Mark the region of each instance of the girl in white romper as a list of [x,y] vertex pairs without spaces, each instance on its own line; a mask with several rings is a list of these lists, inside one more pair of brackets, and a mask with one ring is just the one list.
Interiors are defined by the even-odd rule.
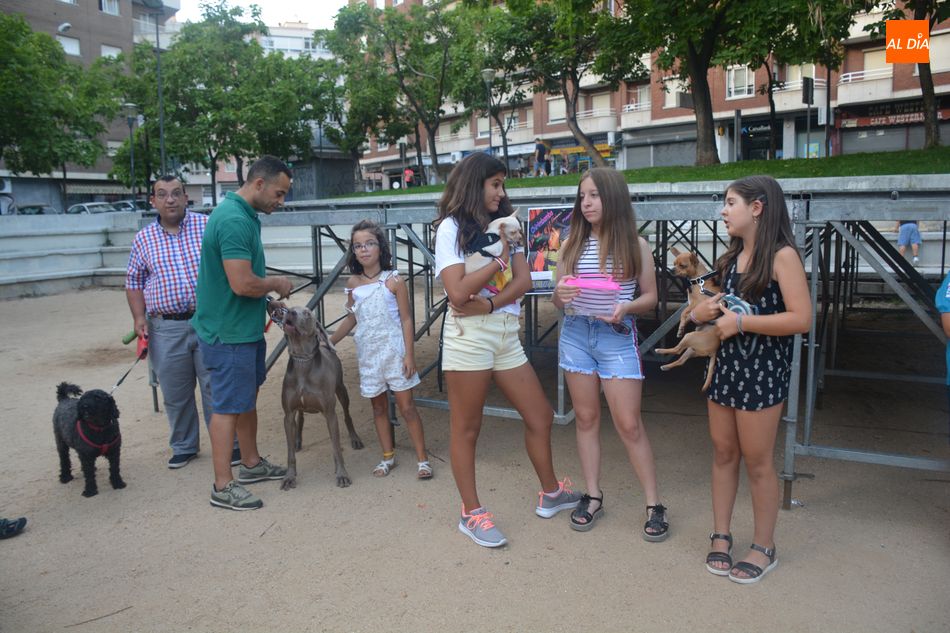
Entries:
[[371,399],[376,430],[383,452],[383,458],[373,471],[374,476],[384,477],[396,464],[388,410],[388,389],[393,391],[399,411],[405,421],[417,455],[417,475],[419,479],[430,479],[433,472],[427,457],[422,422],[413,400],[412,390],[420,381],[415,365],[413,346],[414,339],[407,286],[392,267],[392,257],[384,233],[376,223],[364,219],[352,228],[347,262],[351,275],[346,289],[348,313],[330,339],[335,346],[355,327],[355,340],[359,367],[361,396]]

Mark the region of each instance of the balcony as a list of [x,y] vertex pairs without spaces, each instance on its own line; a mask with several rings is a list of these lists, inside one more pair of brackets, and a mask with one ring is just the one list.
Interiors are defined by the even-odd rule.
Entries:
[[[532,142],[534,138],[533,130],[529,127],[528,123],[517,123],[512,125],[508,128],[507,135],[507,141],[509,145]],[[496,139],[501,139],[501,129],[496,126],[492,128],[492,133]]]
[[[155,43],[156,32],[155,23],[147,20],[139,19],[133,19],[133,41],[137,44],[142,42],[146,42],[154,47]],[[158,31],[160,41],[162,49],[165,50],[169,48],[177,37],[182,25],[176,21],[171,21],[165,24],[159,24]]]
[[465,150],[471,150],[474,145],[472,134],[467,130],[461,130],[455,133],[437,135],[435,138],[437,149],[440,154]]
[[[781,89],[776,90],[774,93],[775,107],[777,112],[785,112],[799,110],[804,106],[802,99],[803,81],[799,79],[785,82]],[[823,107],[826,102],[827,81],[824,79],[814,78],[814,84],[813,105]]]
[[845,105],[850,103],[885,100],[893,97],[892,66],[879,68],[842,74],[839,79],[837,94],[838,105]]
[[621,129],[628,129],[640,127],[644,127],[650,124],[652,120],[652,101],[642,101],[640,102],[628,103],[623,106],[621,117]]
[[617,130],[617,114],[615,110],[611,108],[598,109],[578,112],[577,117],[578,125],[587,135],[608,132],[613,132]]

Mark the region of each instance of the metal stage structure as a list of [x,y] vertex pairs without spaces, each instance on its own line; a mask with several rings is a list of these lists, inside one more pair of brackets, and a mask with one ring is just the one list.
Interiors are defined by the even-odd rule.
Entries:
[[[950,179],[945,176],[890,176],[880,177],[782,180],[799,248],[808,274],[813,314],[810,333],[795,336],[790,389],[784,423],[783,508],[791,509],[793,482],[801,475],[794,470],[797,455],[946,472],[950,472],[950,460],[821,445],[813,443],[816,404],[828,376],[944,384],[944,376],[901,375],[868,371],[846,371],[836,367],[840,330],[859,293],[859,280],[874,274],[903,303],[942,347],[947,343],[934,303],[935,283],[924,278],[879,231],[875,223],[912,219],[942,227],[940,268],[931,277],[942,278],[947,268],[947,224],[950,219]],[[266,226],[310,226],[313,246],[313,277],[308,279],[315,292],[307,304],[325,326],[332,327],[335,321],[328,322],[322,299],[344,271],[348,229],[359,220],[373,219],[386,229],[400,271],[406,273],[413,310],[416,341],[439,326],[448,304],[434,280],[433,227],[439,194],[402,195],[290,203],[287,211],[261,217]],[[631,185],[631,195],[641,232],[649,235],[656,265],[659,296],[652,331],[643,326],[640,350],[645,361],[660,361],[653,349],[675,333],[685,294],[683,284],[668,269],[670,245],[697,252],[709,268],[725,247],[727,238],[719,225],[722,192],[728,182]],[[528,208],[572,205],[576,187],[512,189],[508,193],[523,222]],[[539,323],[537,302],[544,293],[529,293],[525,300],[525,347],[529,354],[543,347],[556,330],[556,323],[545,328]],[[554,420],[566,424],[574,418],[567,406],[563,378],[559,370]],[[485,406],[485,415],[520,418],[513,409]],[[421,377],[434,372],[441,392],[442,379],[437,360],[420,371]],[[418,398],[418,405],[448,409],[446,400]],[[417,286],[422,286],[422,322],[415,323]],[[270,368],[284,350],[283,340],[266,359]]]

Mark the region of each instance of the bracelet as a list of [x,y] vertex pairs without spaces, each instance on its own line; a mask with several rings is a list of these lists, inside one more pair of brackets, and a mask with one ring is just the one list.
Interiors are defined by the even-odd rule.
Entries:
[[500,268],[500,272],[504,272],[508,267],[508,266],[502,259],[498,257],[494,257],[494,260],[499,264]]
[[697,325],[701,325],[701,323],[694,315],[692,311],[688,314],[689,318],[693,323]]
[[740,335],[744,335],[744,333],[742,325],[742,314],[737,314],[737,326],[738,332]]
[[493,313],[495,308],[493,301],[491,297],[487,297],[488,303],[489,301],[490,307],[489,314]]

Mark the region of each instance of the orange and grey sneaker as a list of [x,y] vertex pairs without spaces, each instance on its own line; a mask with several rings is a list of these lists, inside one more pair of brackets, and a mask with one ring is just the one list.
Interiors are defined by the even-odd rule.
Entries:
[[552,493],[539,492],[539,500],[536,510],[536,514],[543,518],[551,518],[561,511],[576,508],[582,497],[582,493],[571,490],[572,482],[568,477],[558,482],[558,489]]
[[466,535],[479,545],[490,548],[499,547],[506,544],[507,540],[493,522],[493,515],[483,507],[477,508],[467,515],[463,504],[460,521],[458,527],[459,531]]

